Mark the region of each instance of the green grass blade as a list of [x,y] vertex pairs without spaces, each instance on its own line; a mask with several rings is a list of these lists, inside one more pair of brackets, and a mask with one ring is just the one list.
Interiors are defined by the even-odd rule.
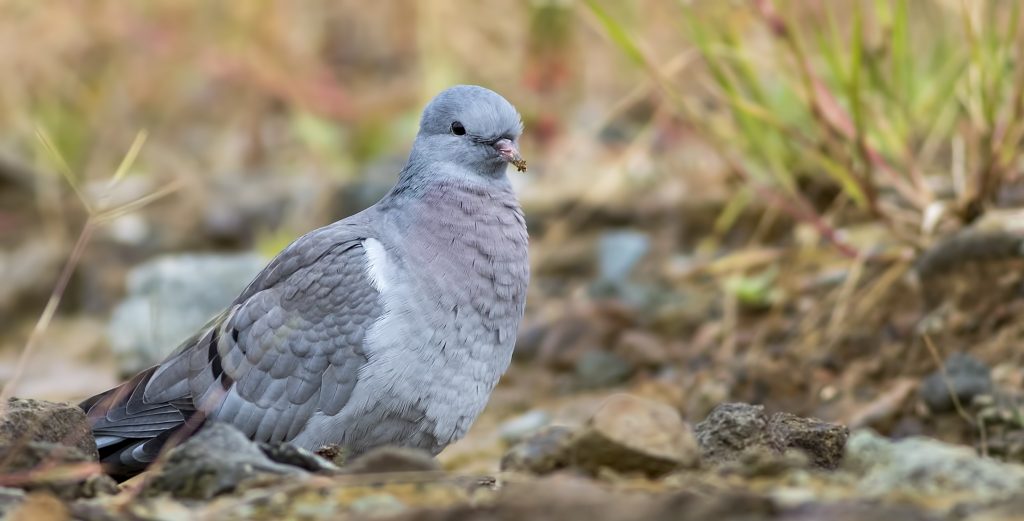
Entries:
[[58,171],[65,179],[87,211],[91,216],[93,213],[93,209],[91,204],[79,185],[77,178],[67,162],[54,143],[48,132],[42,126],[36,126],[36,136],[46,154]]
[[147,132],[141,129],[136,135],[128,151],[125,155],[111,179],[111,186],[119,182],[125,176],[136,160],[139,153],[147,138]]
[[616,46],[630,59],[639,65],[646,66],[647,64],[644,54],[631,37],[626,29],[605,10],[597,0],[584,0],[584,3],[600,23],[606,33]]

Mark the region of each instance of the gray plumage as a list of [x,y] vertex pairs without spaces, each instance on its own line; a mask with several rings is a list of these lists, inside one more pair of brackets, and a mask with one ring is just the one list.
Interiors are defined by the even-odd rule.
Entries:
[[456,86],[441,93],[425,108],[410,158],[395,187],[380,202],[362,212],[304,235],[281,252],[229,307],[161,363],[120,386],[83,402],[105,465],[114,476],[128,477],[151,463],[167,440],[188,434],[205,421],[229,422],[257,441],[288,441],[309,449],[336,443],[356,454],[384,444],[418,447],[435,454],[464,434],[485,406],[491,391],[510,362],[529,277],[526,223],[506,174],[508,162],[522,163],[515,145],[522,129],[519,114],[503,97],[480,86]]

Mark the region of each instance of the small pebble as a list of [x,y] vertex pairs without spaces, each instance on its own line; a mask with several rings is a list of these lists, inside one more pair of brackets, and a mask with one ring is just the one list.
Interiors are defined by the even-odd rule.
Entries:
[[548,424],[551,420],[550,414],[542,410],[532,410],[504,422],[499,428],[499,435],[503,441],[509,444],[513,444],[536,432]]

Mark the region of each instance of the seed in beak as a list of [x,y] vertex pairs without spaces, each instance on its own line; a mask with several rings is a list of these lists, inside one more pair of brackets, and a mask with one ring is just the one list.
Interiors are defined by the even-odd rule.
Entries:
[[497,141],[493,146],[503,160],[514,165],[519,172],[523,172],[527,170],[527,162],[522,158],[516,145],[511,139],[503,138]]

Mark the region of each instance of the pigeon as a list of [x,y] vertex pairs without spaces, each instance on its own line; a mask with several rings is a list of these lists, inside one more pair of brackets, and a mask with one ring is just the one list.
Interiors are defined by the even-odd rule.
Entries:
[[144,471],[162,451],[211,422],[229,423],[257,442],[286,442],[311,450],[334,445],[354,456],[383,445],[418,448],[435,455],[465,434],[487,403],[490,394],[510,363],[529,281],[528,240],[525,218],[506,172],[509,164],[526,169],[517,145],[523,126],[517,111],[504,97],[483,87],[462,85],[444,90],[425,107],[408,161],[390,192],[368,209],[303,235],[278,254],[233,302],[160,363],[120,385],[82,402],[106,472],[122,480]]

